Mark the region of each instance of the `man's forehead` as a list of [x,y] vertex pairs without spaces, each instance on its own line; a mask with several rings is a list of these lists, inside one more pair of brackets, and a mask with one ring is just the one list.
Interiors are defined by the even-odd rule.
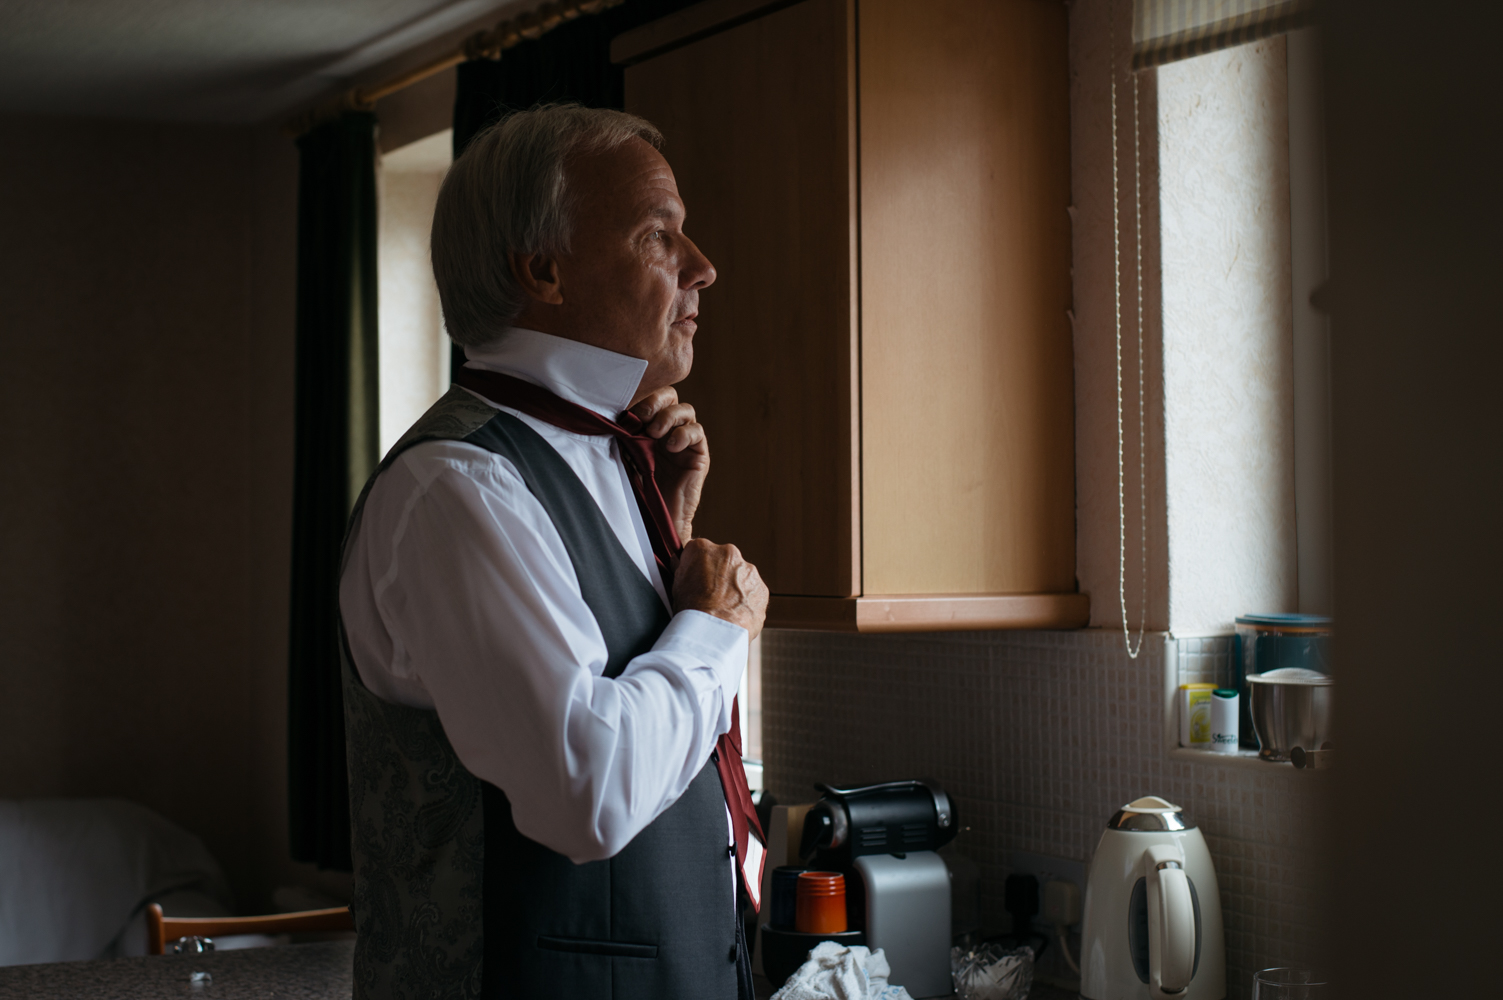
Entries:
[[682,218],[684,209],[671,168],[664,157],[644,140],[634,139],[628,143],[609,151],[579,157],[570,164],[571,183],[578,185],[578,195],[601,206],[608,204],[631,213],[669,220]]

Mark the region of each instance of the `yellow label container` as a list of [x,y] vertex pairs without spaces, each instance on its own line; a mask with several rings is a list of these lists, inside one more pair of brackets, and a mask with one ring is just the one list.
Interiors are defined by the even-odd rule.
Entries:
[[1212,693],[1218,686],[1212,683],[1192,683],[1180,685],[1180,746],[1208,750],[1213,748],[1211,725]]

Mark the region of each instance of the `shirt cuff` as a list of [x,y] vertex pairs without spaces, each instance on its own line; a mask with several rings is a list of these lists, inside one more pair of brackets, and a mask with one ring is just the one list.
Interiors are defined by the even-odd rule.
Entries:
[[700,611],[687,610],[676,613],[654,646],[654,651],[685,655],[704,663],[713,670],[721,686],[727,693],[726,705],[739,689],[740,681],[748,659],[749,634],[743,627]]

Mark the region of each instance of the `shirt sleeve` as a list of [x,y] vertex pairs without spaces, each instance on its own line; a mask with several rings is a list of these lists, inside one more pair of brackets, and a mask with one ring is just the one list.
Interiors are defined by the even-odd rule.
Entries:
[[582,598],[574,568],[549,517],[505,460],[487,453],[483,463],[424,458],[391,539],[390,564],[382,579],[371,581],[381,619],[411,673],[429,694],[453,748],[468,770],[506,792],[518,831],[579,863],[611,857],[680,797],[705,763],[719,735],[729,729],[731,706],[747,658],[747,630],[699,611],[679,612],[650,651],[634,659],[615,680],[602,677],[608,654],[599,626]]

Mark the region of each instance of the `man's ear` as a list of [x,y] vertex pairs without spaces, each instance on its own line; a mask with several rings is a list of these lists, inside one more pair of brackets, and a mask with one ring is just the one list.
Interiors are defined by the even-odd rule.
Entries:
[[556,259],[538,253],[511,253],[509,265],[515,279],[529,298],[540,303],[560,306],[563,302],[562,282]]

